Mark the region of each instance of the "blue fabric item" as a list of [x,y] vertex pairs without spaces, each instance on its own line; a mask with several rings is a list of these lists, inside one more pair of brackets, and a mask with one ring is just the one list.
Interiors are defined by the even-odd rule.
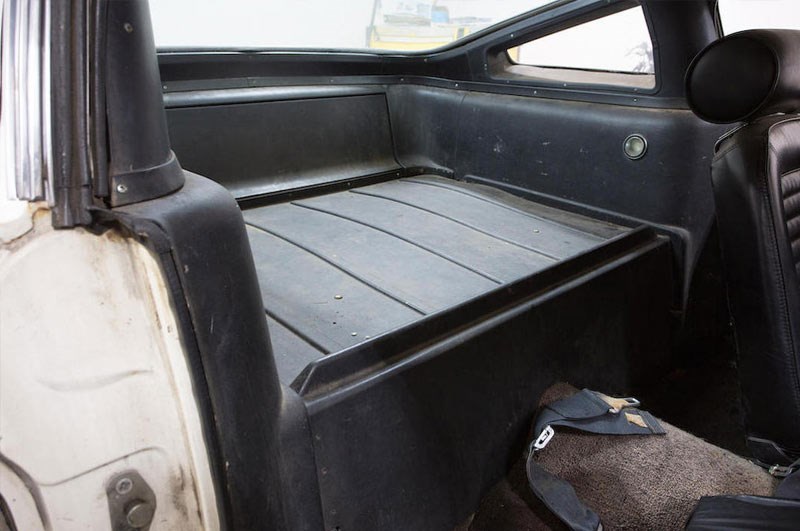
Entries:
[[[665,431],[655,417],[644,411],[630,407],[615,411],[598,393],[585,389],[573,395],[546,405],[534,423],[534,434],[535,438],[530,447],[526,467],[529,486],[537,497],[547,506],[550,511],[572,530],[581,531],[595,531],[602,528],[601,520],[597,514],[582,503],[569,483],[556,477],[535,462],[536,453],[545,449],[553,435],[548,429],[555,427],[565,427],[591,433],[610,435],[663,435]],[[628,415],[637,416],[644,426],[631,422]]]

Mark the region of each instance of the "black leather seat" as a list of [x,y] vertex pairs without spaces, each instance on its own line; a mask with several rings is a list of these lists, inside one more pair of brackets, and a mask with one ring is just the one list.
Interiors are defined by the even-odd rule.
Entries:
[[757,530],[766,531],[797,531],[800,518],[800,501],[789,499],[752,496],[717,496],[701,498],[686,527],[686,531],[716,531],[720,530],[733,531],[753,531]]
[[755,458],[768,465],[787,465],[800,456],[800,114],[800,32],[789,30],[751,30],[730,35],[711,44],[694,59],[686,75],[686,93],[691,108],[702,119],[716,123],[743,123],[718,141],[712,165],[712,178],[730,308],[736,333],[748,444]]

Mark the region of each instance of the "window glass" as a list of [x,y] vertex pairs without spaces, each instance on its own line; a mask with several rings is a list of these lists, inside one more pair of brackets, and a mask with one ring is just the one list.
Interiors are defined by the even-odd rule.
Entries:
[[719,14],[723,32],[727,34],[749,29],[765,28],[772,29],[800,29],[800,2],[796,0],[719,0],[718,5]]
[[165,0],[149,0],[157,48],[174,48],[224,49],[228,48],[275,49],[365,49],[407,52],[435,49],[492,25],[551,3],[556,0]]
[[635,7],[542,37],[509,50],[509,56],[512,61],[521,65],[615,72],[654,74],[653,46],[641,6]]

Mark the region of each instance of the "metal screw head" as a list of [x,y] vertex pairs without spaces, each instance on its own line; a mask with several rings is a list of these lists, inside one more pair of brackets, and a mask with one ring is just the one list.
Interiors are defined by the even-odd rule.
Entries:
[[126,520],[129,525],[135,529],[138,529],[146,527],[152,522],[156,508],[151,504],[140,501],[132,503],[126,512]]
[[133,27],[131,23],[125,22],[123,26],[124,30],[128,33],[132,33],[134,28]]
[[127,192],[128,191],[128,187],[124,184],[120,184],[118,185],[117,185],[116,189],[118,193],[123,194]]
[[116,492],[121,495],[125,495],[131,491],[133,487],[133,482],[129,478],[125,477],[118,480],[115,486]]

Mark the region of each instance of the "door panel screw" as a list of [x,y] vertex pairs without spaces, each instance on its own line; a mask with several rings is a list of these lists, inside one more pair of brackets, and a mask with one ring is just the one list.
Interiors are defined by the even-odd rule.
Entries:
[[128,493],[132,490],[133,482],[129,478],[125,477],[118,480],[115,486],[115,489],[118,494],[123,495]]

